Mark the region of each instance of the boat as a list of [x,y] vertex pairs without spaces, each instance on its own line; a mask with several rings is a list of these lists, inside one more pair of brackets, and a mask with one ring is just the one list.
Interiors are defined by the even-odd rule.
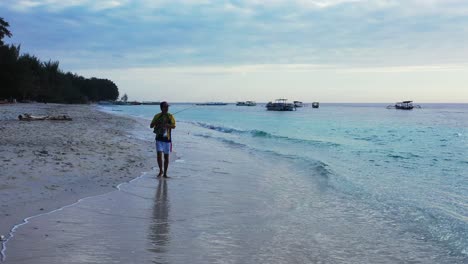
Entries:
[[219,102],[209,102],[205,103],[196,103],[196,105],[201,106],[222,106],[227,105],[227,103]]
[[236,106],[256,106],[256,102],[254,101],[240,101],[236,103]]
[[313,102],[312,104],[312,108],[319,108],[319,102]]
[[143,100],[142,105],[160,105],[160,102],[152,101],[144,101]]
[[387,109],[392,109],[407,110],[411,110],[415,108],[421,108],[421,106],[417,105],[413,105],[413,101],[401,101],[403,102],[398,102],[393,105],[391,105],[387,106]]
[[267,110],[270,111],[293,111],[297,109],[293,103],[289,103],[288,104],[287,99],[276,99],[275,102],[269,102],[266,106]]
[[303,103],[300,101],[295,101],[293,102],[295,107],[298,108],[299,107],[303,107]]

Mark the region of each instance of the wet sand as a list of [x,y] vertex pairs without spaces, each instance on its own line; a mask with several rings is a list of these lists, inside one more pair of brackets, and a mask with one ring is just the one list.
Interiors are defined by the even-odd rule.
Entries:
[[[138,139],[128,133],[134,129],[144,129],[143,124],[129,118],[110,115],[96,110],[96,106],[83,105],[35,104],[0,105],[0,235],[7,237],[10,230],[14,225],[22,222],[24,218],[53,210],[62,206],[76,202],[79,198],[110,192],[119,184],[138,177],[144,171],[148,171],[156,165],[155,161],[151,133],[148,133],[148,140]],[[65,114],[72,117],[73,121],[19,121],[17,115],[25,113],[36,115],[54,115]]]

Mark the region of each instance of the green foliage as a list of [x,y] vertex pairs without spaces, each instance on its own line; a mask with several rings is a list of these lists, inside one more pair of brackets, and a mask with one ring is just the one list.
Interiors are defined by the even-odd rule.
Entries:
[[11,34],[8,30],[9,24],[0,17],[0,99],[7,99],[14,98],[20,100],[29,100],[43,102],[72,103],[85,103],[103,100],[115,100],[119,97],[118,87],[111,81],[106,79],[92,78],[88,79],[76,74],[62,72],[59,67],[59,62],[55,61],[41,62],[36,56],[27,54],[20,55],[20,46],[9,45],[5,45],[2,40],[6,36],[11,38]]
[[4,45],[3,40],[3,39],[5,36],[10,37],[12,36],[11,32],[8,30],[9,24],[8,22],[4,21],[4,19],[0,17],[0,45]]

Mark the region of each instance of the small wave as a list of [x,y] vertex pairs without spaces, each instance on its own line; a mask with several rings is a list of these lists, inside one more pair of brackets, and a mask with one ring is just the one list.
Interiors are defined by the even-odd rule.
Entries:
[[257,137],[263,137],[268,138],[273,136],[269,133],[261,130],[252,130],[251,132],[252,136]]
[[387,157],[388,157],[396,159],[409,159],[406,157],[404,157],[400,155],[394,154],[388,154]]
[[211,125],[213,124],[208,124],[200,122],[192,122],[192,123],[201,127],[207,128],[213,130],[225,133],[232,133],[234,132],[241,133],[245,131],[235,129],[233,128],[229,128],[221,126]]
[[371,142],[377,142],[382,141],[379,137],[375,135],[370,135],[372,136],[362,137],[354,137],[355,140],[359,140]]
[[287,162],[295,162],[299,163],[297,167],[300,168],[304,168],[302,172],[315,178],[319,179],[320,183],[327,183],[330,177],[335,174],[328,164],[318,160],[312,160],[308,158],[302,156],[287,154],[280,153],[272,150],[263,150],[254,148],[245,144],[240,143],[233,140],[215,136],[204,134],[193,134],[196,136],[213,139],[217,140],[223,143],[227,144],[232,147],[249,149],[256,152],[260,152],[267,155],[271,155],[284,160],[290,160]]
[[302,144],[309,144],[317,146],[333,147],[337,147],[342,146],[337,143],[324,141],[307,139],[291,138],[291,137],[275,135],[265,131],[261,130],[243,130],[221,126],[214,125],[201,122],[190,122],[193,124],[201,127],[220,132],[225,133],[232,134],[249,135],[253,137],[273,139],[283,140],[295,143]]
[[425,208],[413,205],[397,206],[395,214],[401,215],[402,219],[407,221],[408,230],[420,235],[423,235],[428,240],[438,241],[446,246],[450,250],[451,254],[458,255],[463,258],[466,258],[467,240],[468,229],[466,227],[466,217],[443,206],[433,204],[431,207],[425,207]]
[[218,140],[222,142],[230,145],[236,147],[247,147],[247,145],[237,142],[236,141],[224,138],[212,136],[211,135],[203,134],[201,134],[197,133],[192,135],[205,138],[210,138]]
[[232,146],[239,147],[247,147],[247,145],[237,142],[233,140],[225,139],[219,139],[223,142],[228,144]]
[[392,154],[387,154],[387,157],[395,159],[408,159],[419,158],[422,156],[413,153],[409,153],[410,152],[406,153]]
[[321,161],[316,161],[315,164],[313,164],[311,168],[314,172],[318,173],[318,176],[328,180],[331,175],[334,175],[329,166],[329,165]]

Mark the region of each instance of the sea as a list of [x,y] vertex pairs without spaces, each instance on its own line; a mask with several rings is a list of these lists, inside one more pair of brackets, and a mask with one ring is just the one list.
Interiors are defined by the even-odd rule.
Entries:
[[[421,104],[421,108],[406,111],[386,108],[387,104],[321,104],[317,110],[307,104],[296,111],[281,112],[267,111],[264,103],[253,106],[199,106],[188,103],[174,103],[169,110],[177,121],[177,127],[173,132],[173,146],[176,159],[170,166],[170,179],[157,181],[152,171],[122,186],[112,195],[88,200],[74,206],[77,211],[65,214],[74,219],[83,219],[83,207],[93,208],[93,220],[97,210],[109,210],[109,200],[120,200],[115,211],[135,217],[135,225],[148,227],[145,231],[135,232],[120,223],[117,229],[139,246],[138,257],[126,255],[126,261],[154,263],[468,263],[468,104]],[[157,105],[136,106],[104,106],[103,110],[113,114],[136,117],[148,123],[159,110]],[[98,237],[112,237],[103,248],[87,254],[90,263],[107,250],[122,259],[122,253],[110,250],[117,239],[108,232]],[[153,138],[149,129],[134,132],[134,136],[144,139]],[[107,228],[90,227],[94,234]],[[63,211],[59,217],[63,223],[67,222]],[[127,200],[122,198],[123,193],[132,194]],[[97,222],[107,223],[116,221],[108,219]],[[145,203],[152,213],[145,213]]]

